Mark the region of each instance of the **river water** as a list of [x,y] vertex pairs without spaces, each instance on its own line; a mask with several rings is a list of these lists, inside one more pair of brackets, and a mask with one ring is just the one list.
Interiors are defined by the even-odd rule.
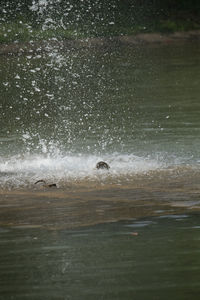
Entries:
[[199,284],[200,266],[199,256],[200,236],[199,215],[182,215],[166,215],[161,217],[147,218],[138,220],[134,219],[124,222],[105,224],[74,230],[47,231],[35,228],[0,228],[0,246],[1,256],[0,260],[1,294],[0,299],[108,299],[139,299],[143,300],[154,299],[198,299],[200,288]]
[[[0,299],[134,299],[167,299],[171,297],[178,299],[196,299],[199,292],[198,278],[200,271],[198,258],[200,190],[200,161],[199,157],[200,139],[199,97],[200,93],[200,44],[196,42],[135,46],[120,45],[89,47],[64,47],[62,43],[48,42],[45,47],[38,46],[24,50],[23,46],[17,55],[0,55],[0,82],[1,86],[0,105],[0,204],[1,294]],[[102,159],[110,165],[110,170],[96,170],[95,165]],[[34,182],[44,179],[49,184],[54,183],[58,186],[50,188]]]

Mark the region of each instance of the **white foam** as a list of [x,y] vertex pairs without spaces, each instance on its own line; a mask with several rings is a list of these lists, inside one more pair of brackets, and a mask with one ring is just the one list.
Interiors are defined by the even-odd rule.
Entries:
[[[0,185],[10,185],[14,186],[19,185],[26,185],[38,179],[55,180],[57,181],[55,182],[82,179],[86,178],[90,181],[99,176],[111,176],[115,177],[145,173],[154,170],[164,167],[163,164],[155,160],[152,160],[148,158],[139,157],[134,155],[123,154],[113,153],[115,154],[100,155],[70,154],[55,156],[28,155],[23,157],[17,157],[13,156],[8,159],[1,158],[0,163]],[[105,161],[111,166],[109,171],[100,170],[100,171],[95,168],[97,162],[103,160]]]

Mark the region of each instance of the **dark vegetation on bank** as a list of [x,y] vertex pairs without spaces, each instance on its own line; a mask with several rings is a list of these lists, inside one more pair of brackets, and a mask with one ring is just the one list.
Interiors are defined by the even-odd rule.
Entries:
[[139,33],[146,33],[159,32],[169,34],[177,31],[200,30],[200,0],[107,0],[62,0],[58,1],[32,0],[23,0],[19,1],[11,0],[0,0],[0,43],[21,42],[33,40],[42,40],[54,38],[59,39],[74,39],[88,37],[100,37],[126,35],[133,35]]

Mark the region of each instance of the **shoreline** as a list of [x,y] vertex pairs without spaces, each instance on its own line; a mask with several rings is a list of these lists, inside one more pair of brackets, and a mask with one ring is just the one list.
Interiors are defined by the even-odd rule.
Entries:
[[125,35],[113,37],[105,37],[77,39],[75,40],[71,39],[67,39],[59,41],[52,40],[40,41],[19,42],[17,43],[13,42],[8,44],[0,44],[0,55],[25,54],[31,52],[38,52],[47,51],[47,44],[57,47],[61,47],[61,50],[71,49],[90,48],[103,48],[117,46],[128,46],[135,47],[133,46],[152,45],[166,45],[189,41],[192,42],[200,42],[200,30],[193,30],[189,31],[181,32],[176,32],[168,34],[156,33],[142,33],[134,35]]

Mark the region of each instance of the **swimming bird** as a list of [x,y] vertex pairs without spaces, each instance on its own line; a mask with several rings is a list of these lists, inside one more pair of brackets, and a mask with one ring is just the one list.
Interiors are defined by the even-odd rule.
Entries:
[[106,162],[102,161],[101,161],[97,163],[96,166],[97,169],[107,169],[107,171],[110,167]]
[[53,187],[57,187],[58,186],[54,183],[50,184],[46,184],[46,181],[42,179],[37,181],[36,180],[35,184],[40,183],[44,183],[44,185],[42,186],[47,187],[51,187],[49,188]]

